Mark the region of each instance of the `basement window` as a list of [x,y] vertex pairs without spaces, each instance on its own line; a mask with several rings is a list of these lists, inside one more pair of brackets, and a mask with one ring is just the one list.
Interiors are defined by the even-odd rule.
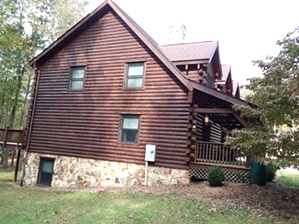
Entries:
[[120,141],[124,143],[137,143],[138,141],[139,123],[139,115],[123,115],[122,118],[120,134]]
[[69,86],[69,90],[82,90],[84,85],[85,67],[72,67],[70,73]]
[[52,179],[53,173],[54,159],[52,158],[47,158],[41,157],[40,159],[40,163],[38,175],[38,179],[37,184],[40,185],[51,186]]
[[127,63],[126,67],[125,88],[126,89],[139,89],[143,87],[144,68],[144,62],[139,62],[137,63]]

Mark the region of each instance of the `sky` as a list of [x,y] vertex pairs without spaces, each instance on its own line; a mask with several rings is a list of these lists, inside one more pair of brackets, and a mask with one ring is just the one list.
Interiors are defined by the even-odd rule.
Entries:
[[[113,0],[117,4],[155,40],[159,45],[169,44],[169,27],[177,24],[181,22],[186,26],[186,38],[184,42],[219,41],[220,59],[222,64],[231,65],[233,79],[239,81],[240,85],[246,84],[246,79],[254,76],[261,75],[260,69],[252,65],[252,60],[264,60],[269,55],[276,56],[279,51],[276,41],[284,37],[287,33],[292,31],[299,26],[299,0],[229,0]],[[91,12],[103,2],[103,0],[90,0],[86,11]]]

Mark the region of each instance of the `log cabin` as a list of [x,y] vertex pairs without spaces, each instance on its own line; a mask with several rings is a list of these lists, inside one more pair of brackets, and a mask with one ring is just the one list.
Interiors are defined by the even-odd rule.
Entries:
[[[232,129],[246,127],[249,123],[231,108],[233,104],[250,105],[232,94],[227,88],[217,89],[214,84],[223,77],[223,69],[220,62],[219,47],[218,42],[213,41],[160,46],[132,19],[117,5],[112,0],[107,0],[79,22],[33,59],[30,64],[35,71],[35,80],[33,84],[33,97],[28,119],[28,131],[23,173],[21,183],[27,186],[40,185],[56,187],[79,187],[153,185],[162,184],[169,185],[189,183],[191,177],[205,179],[209,166],[217,164],[225,168],[227,180],[237,181],[244,180],[249,171],[248,157],[244,158],[237,155],[237,151],[224,144],[225,137]],[[232,83],[227,84],[232,89]]]

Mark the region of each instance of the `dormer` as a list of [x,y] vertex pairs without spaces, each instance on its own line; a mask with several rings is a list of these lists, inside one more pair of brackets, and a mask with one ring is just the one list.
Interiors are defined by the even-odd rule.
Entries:
[[239,82],[235,80],[232,80],[233,84],[233,92],[232,93],[233,97],[240,99],[240,93]]
[[208,42],[203,42],[187,43],[167,45],[160,46],[160,48],[169,59],[176,65],[178,69],[190,79],[194,81],[198,82],[212,88],[214,87],[214,83],[221,79],[222,75],[222,71],[220,62],[219,49],[218,42],[212,41],[206,41]]
[[231,70],[231,66],[229,65],[222,65],[222,73],[223,75],[221,80],[217,80],[214,85],[214,88],[225,93],[229,95],[232,95],[233,90],[233,86]]

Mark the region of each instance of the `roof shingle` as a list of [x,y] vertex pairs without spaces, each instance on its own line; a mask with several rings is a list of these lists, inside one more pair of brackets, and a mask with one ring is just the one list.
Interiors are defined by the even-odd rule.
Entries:
[[210,60],[218,46],[218,42],[214,41],[208,41],[206,42],[202,42],[186,43],[180,44],[164,45],[160,46],[160,48],[169,59],[174,62],[177,61],[199,60]]

